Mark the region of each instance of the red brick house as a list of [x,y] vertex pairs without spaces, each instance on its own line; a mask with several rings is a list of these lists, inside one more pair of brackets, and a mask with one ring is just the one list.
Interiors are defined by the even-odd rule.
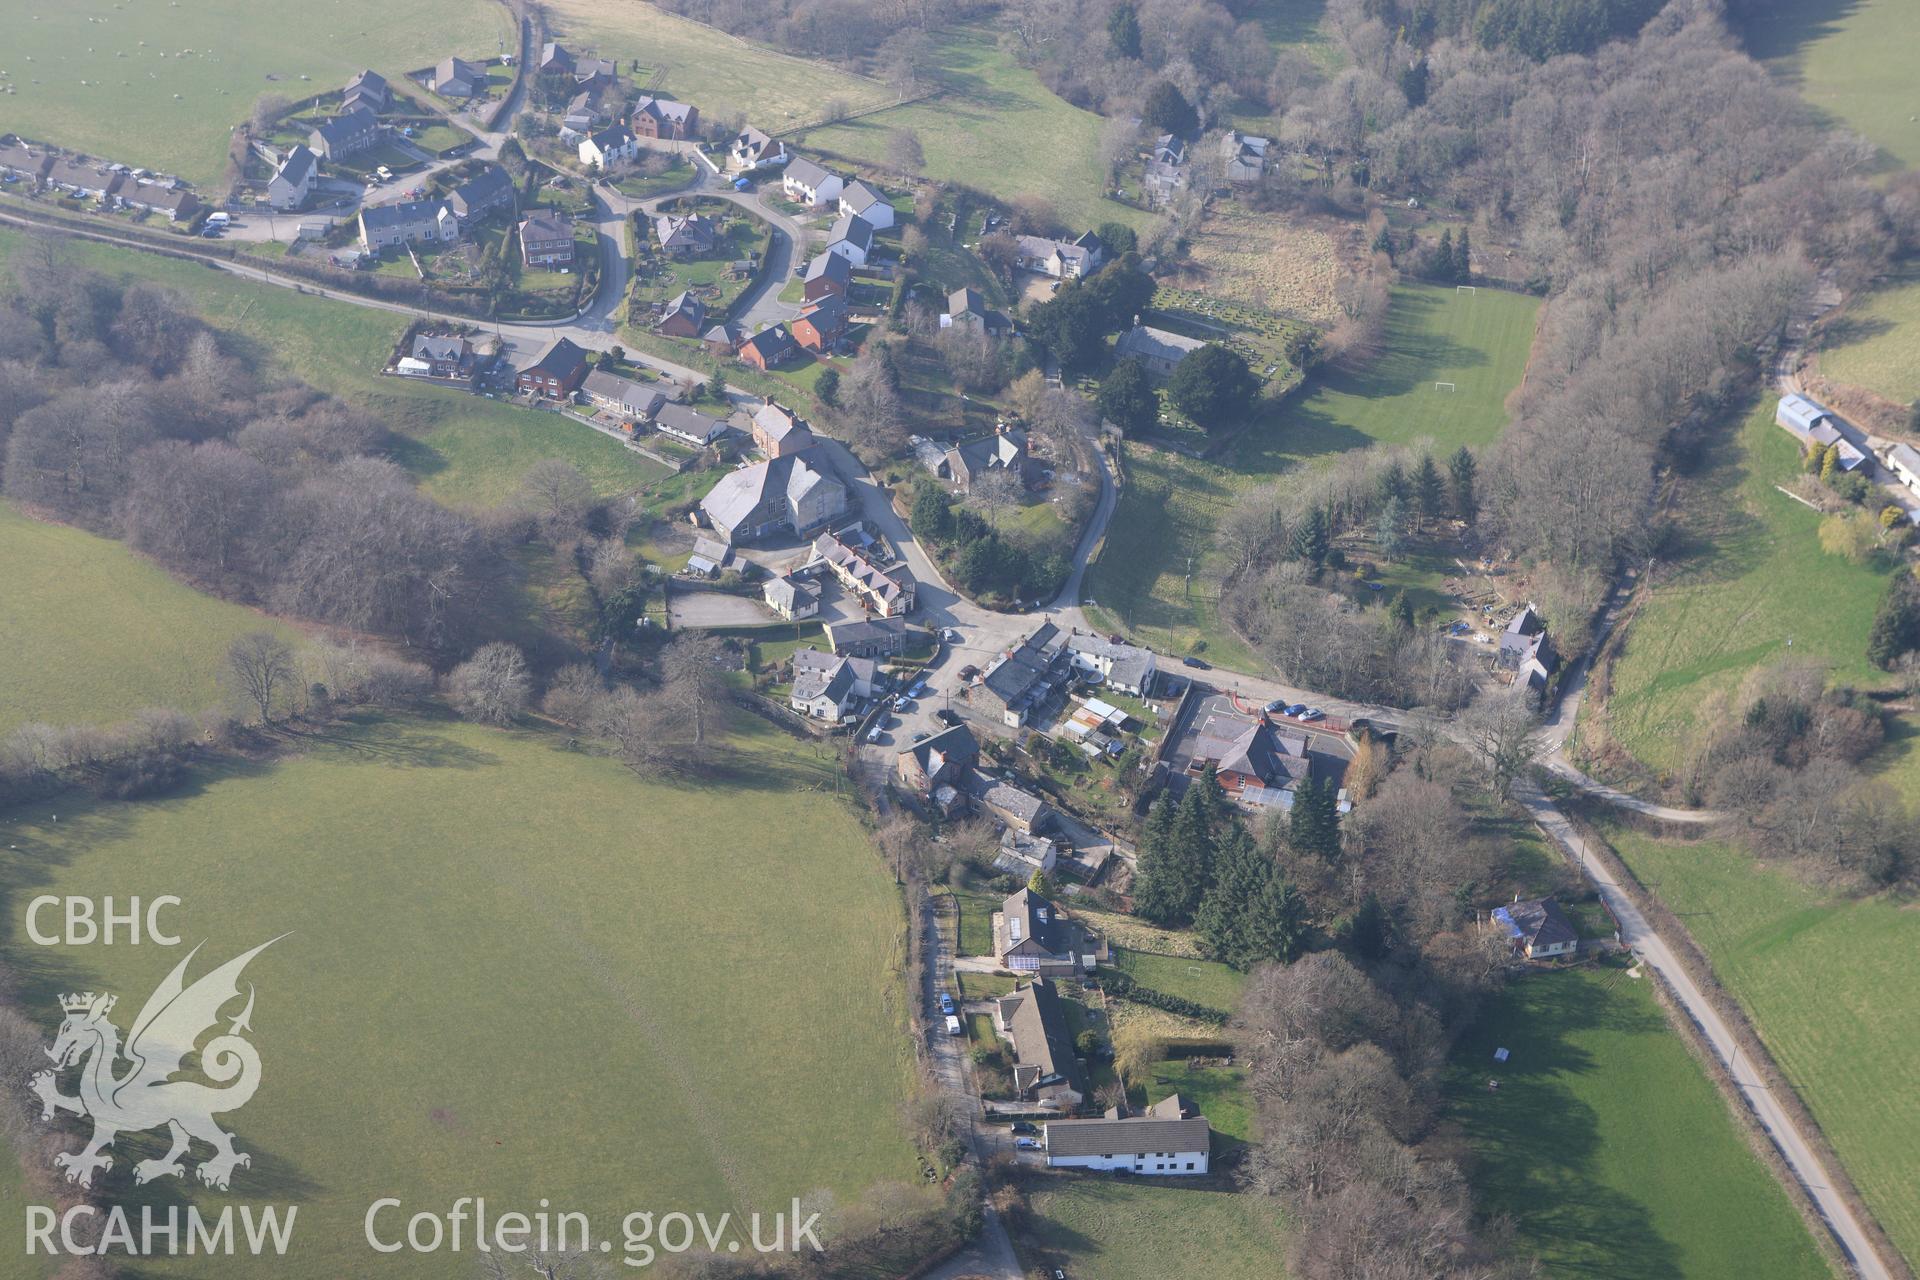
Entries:
[[744,340],[738,350],[739,360],[762,371],[770,370],[794,358],[797,349],[785,326],[774,325]]
[[821,353],[832,350],[847,333],[848,318],[846,304],[840,297],[829,295],[811,306],[791,323],[792,337],[798,345],[812,352]]
[[562,338],[551,345],[535,363],[519,371],[516,381],[516,389],[551,399],[565,400],[578,390],[588,373],[586,351],[568,339]]
[[690,104],[654,97],[644,97],[636,104],[629,127],[637,138],[661,140],[687,140],[696,137],[699,125],[698,109]]

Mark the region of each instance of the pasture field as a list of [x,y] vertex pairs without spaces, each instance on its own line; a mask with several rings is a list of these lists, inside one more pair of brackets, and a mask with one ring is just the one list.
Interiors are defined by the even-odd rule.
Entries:
[[1247,976],[1222,963],[1174,955],[1118,948],[1115,967],[1126,972],[1140,985],[1170,995],[1186,999],[1231,1014],[1237,1010]]
[[1278,1200],[1209,1186],[1184,1185],[1181,1178],[1070,1176],[1025,1179],[1031,1210],[1027,1235],[1030,1246],[1045,1257],[1047,1266],[1106,1280],[1269,1280],[1282,1270],[1286,1240]]
[[1135,1105],[1149,1105],[1175,1092],[1190,1100],[1208,1119],[1215,1136],[1215,1158],[1221,1155],[1221,1139],[1236,1148],[1253,1138],[1253,1105],[1248,1084],[1248,1070],[1243,1066],[1200,1066],[1190,1061],[1168,1059],[1153,1064],[1148,1070],[1150,1083],[1143,1089],[1135,1088],[1132,1100]]
[[[1726,1103],[1664,1017],[1649,983],[1617,968],[1588,967],[1523,975],[1494,1000],[1456,1050],[1449,1081],[1449,1108],[1481,1158],[1473,1175],[1478,1209],[1515,1219],[1518,1248],[1536,1253],[1550,1274],[1732,1280],[1759,1275],[1782,1279],[1834,1275],[1787,1197],[1738,1131]],[[1511,1051],[1507,1063],[1493,1062],[1496,1047]]]
[[400,23],[382,0],[325,0],[317,4],[236,0],[78,0],[74,3],[17,7],[9,18],[5,57],[0,62],[0,128],[134,166],[176,173],[209,191],[224,171],[231,127],[247,120],[258,97],[271,93],[295,100],[340,87],[358,70],[369,66],[396,80],[407,69],[429,65],[450,53],[489,57],[518,45],[508,8],[494,0],[418,0]]
[[1304,317],[1320,324],[1331,324],[1339,315],[1333,291],[1339,268],[1338,243],[1326,231],[1269,214],[1257,214],[1235,203],[1222,202],[1210,208],[1183,264],[1169,277],[1174,283],[1231,303]]
[[1665,841],[1610,823],[1604,835],[1632,870],[1681,918],[1819,1123],[1871,1208],[1903,1254],[1920,1257],[1920,1208],[1911,1191],[1920,1180],[1920,1156],[1911,1139],[1920,1129],[1920,1099],[1914,1088],[1913,1048],[1920,1035],[1920,997],[1912,980],[1912,959],[1920,949],[1920,913],[1887,898],[1850,899],[1829,895],[1723,841]]
[[1773,423],[1775,398],[1769,392],[1733,431],[1712,440],[1703,470],[1685,483],[1690,543],[1632,622],[1612,671],[1606,710],[1608,733],[1637,759],[1658,770],[1678,765],[1712,699],[1733,693],[1751,670],[1788,657],[1830,664],[1835,679],[1872,682],[1880,676],[1864,658],[1870,626],[1887,581],[1884,571],[1822,552],[1817,540],[1820,515],[1774,488],[1796,475],[1800,460],[1796,441]]
[[1920,41],[1920,4],[1912,0],[1797,0],[1790,4],[1762,6],[1766,13],[1749,24],[1746,43],[1750,51],[1796,85],[1807,102],[1878,146],[1887,168],[1920,165],[1920,82],[1913,74],[1911,52]]
[[[203,316],[268,373],[290,374],[368,411],[402,437],[394,455],[434,497],[454,505],[495,506],[513,495],[526,468],[546,457],[561,457],[577,465],[601,494],[616,494],[651,484],[669,473],[608,437],[556,416],[378,374],[389,350],[406,326],[405,318],[242,279],[192,263],[101,245],[70,241],[67,248],[76,261],[112,277],[160,282],[189,297]],[[22,234],[0,230],[0,266],[25,243]]]
[[[731,728],[723,765],[687,785],[640,780],[615,761],[565,749],[565,733],[487,730],[441,718],[371,719],[311,740],[297,757],[210,770],[187,795],[133,804],[90,804],[72,795],[5,815],[1,875],[14,947],[24,899],[38,893],[178,895],[181,934],[207,945],[192,974],[278,936],[246,973],[257,988],[252,1039],[267,1066],[259,1093],[229,1121],[254,1164],[236,1174],[234,1195],[300,1205],[293,1247],[273,1273],[301,1280],[344,1276],[471,1277],[469,1253],[375,1255],[362,1238],[362,1217],[380,1196],[443,1214],[458,1196],[486,1195],[495,1212],[552,1205],[580,1211],[618,1246],[620,1217],[639,1208],[770,1213],[817,1192],[850,1207],[878,1183],[919,1183],[914,1153],[898,1117],[912,1085],[899,899],[850,806],[831,795],[836,759],[742,714]],[[58,991],[117,991],[125,1020],[183,954],[183,947],[13,949],[27,1011],[55,1022]],[[175,1185],[131,1186],[131,1162],[161,1146],[122,1134],[106,1193],[117,1202],[186,1195],[204,1204],[226,1199]],[[260,1273],[251,1258],[155,1263],[144,1274],[215,1279]],[[715,840],[721,810],[750,840]]]
[[0,734],[33,720],[57,724],[112,722],[154,705],[194,712],[216,705],[223,697],[216,678],[230,642],[249,631],[270,630],[292,637],[292,629],[252,610],[215,599],[182,584],[122,544],[73,527],[36,521],[0,502],[0,653]]
[[1864,388],[1896,402],[1920,401],[1920,344],[1914,335],[1920,334],[1920,261],[1909,261],[1892,280],[1850,304],[1846,312],[1828,325],[1818,360],[1820,372],[1830,379]]
[[[1317,374],[1279,409],[1224,447],[1219,462],[1135,446],[1128,448],[1128,483],[1087,587],[1103,615],[1159,648],[1184,654],[1203,644],[1209,657],[1232,667],[1252,658],[1218,615],[1223,564],[1213,531],[1240,491],[1350,449],[1430,440],[1441,457],[1463,444],[1480,445],[1496,439],[1506,420],[1504,400],[1522,381],[1539,301],[1530,297],[1483,288],[1469,295],[1445,286],[1396,286],[1382,354],[1363,371]],[[1437,382],[1453,382],[1454,391],[1436,390]]]
[[817,119],[824,102],[838,98],[857,110],[891,100],[894,95],[883,83],[772,49],[664,11],[640,0],[610,4],[600,0],[556,0],[548,5],[550,31],[571,48],[591,48],[604,58],[636,59],[653,73],[646,86],[695,102],[706,116],[720,116],[734,110],[745,112],[751,123],[772,133]]
[[1007,201],[1024,195],[1045,199],[1076,232],[1112,219],[1142,227],[1153,219],[1149,213],[1103,198],[1103,177],[1098,160],[1102,119],[1059,98],[999,49],[994,33],[983,28],[961,28],[939,35],[932,75],[942,89],[937,97],[841,124],[808,130],[794,140],[803,151],[812,147],[870,163],[885,162],[889,130],[907,129],[918,135],[925,157],[924,173],[930,178],[961,182]]

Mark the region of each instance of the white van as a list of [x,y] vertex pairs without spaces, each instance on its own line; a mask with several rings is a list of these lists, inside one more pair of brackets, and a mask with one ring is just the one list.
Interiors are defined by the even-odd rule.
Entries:
[[207,221],[208,225],[225,226],[231,222],[231,215],[223,210],[209,214]]
[[945,1020],[946,1032],[950,1035],[961,1035],[963,1030],[959,1018],[955,1015],[946,1015]]

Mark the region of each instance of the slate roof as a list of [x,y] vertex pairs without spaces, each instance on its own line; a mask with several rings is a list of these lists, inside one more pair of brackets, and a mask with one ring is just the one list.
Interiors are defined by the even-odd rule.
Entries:
[[823,252],[816,256],[808,265],[804,274],[804,279],[810,281],[825,279],[837,282],[844,285],[851,281],[852,273],[852,265],[843,255]]
[[1025,887],[1005,899],[1002,909],[1006,941],[1009,947],[1031,940],[1050,955],[1070,955],[1078,941],[1080,933],[1062,918],[1057,906],[1048,899]]
[[945,729],[899,753],[903,756],[912,756],[922,771],[929,777],[937,777],[950,762],[962,768],[972,765],[979,757],[978,741],[964,723]]
[[880,190],[863,180],[856,179],[844,187],[840,197],[842,204],[855,214],[861,214],[867,209],[877,204],[888,204],[887,198]]
[[299,143],[289,149],[276,175],[291,185],[298,186],[305,183],[316,167],[317,159],[314,152],[304,143]]
[[1307,777],[1311,769],[1304,735],[1279,733],[1263,718],[1246,727],[1219,758],[1216,770],[1221,773],[1232,772],[1252,776],[1271,786],[1284,786],[1288,780],[1298,781]]
[[582,387],[589,396],[634,408],[643,415],[657,408],[665,399],[664,393],[653,387],[607,372],[596,370],[587,375]]
[[361,106],[357,106],[341,114],[324,120],[313,130],[330,148],[368,130],[378,128],[378,121],[372,112]]
[[785,170],[785,178],[804,188],[817,190],[820,185],[833,177],[832,173],[816,162],[805,157],[798,157],[791,161]]
[[1210,1152],[1210,1125],[1204,1116],[1170,1118],[1157,1114],[1159,1103],[1145,1115],[1050,1121],[1044,1123],[1045,1148],[1050,1157],[1100,1156],[1160,1152]]
[[1141,324],[1133,326],[1116,340],[1116,351],[1119,355],[1161,360],[1176,364],[1192,352],[1206,345],[1205,340],[1182,335],[1166,330]]
[[547,348],[535,362],[520,371],[524,373],[543,373],[562,380],[568,379],[586,360],[586,351],[567,338],[560,338]]
[[369,232],[426,221],[437,221],[442,207],[441,202],[433,200],[418,200],[363,207],[360,212],[361,226]]
[[851,243],[864,252],[870,250],[874,240],[875,230],[871,223],[855,214],[843,214],[833,224],[828,235],[828,247],[840,243]]
[[1045,685],[1052,672],[1052,657],[1060,631],[1052,622],[1043,622],[1010,652],[995,659],[981,678],[981,683],[1010,707],[1019,707]]
[[414,340],[411,353],[417,358],[434,361],[457,362],[467,355],[469,348],[467,340],[457,335],[443,334],[418,334]]
[[573,239],[573,222],[570,216],[562,212],[550,210],[538,210],[522,220],[519,226],[519,232],[523,243]]
[[1531,901],[1520,902],[1494,909],[1492,916],[1507,928],[1511,937],[1529,947],[1538,948],[1577,943],[1579,935],[1554,898],[1548,897]]
[[447,202],[457,217],[468,218],[504,203],[511,204],[514,192],[514,181],[503,167],[489,164],[473,177],[454,189],[447,197]]
[[790,356],[796,345],[784,325],[774,325],[755,334],[741,343],[741,350],[751,348],[760,354],[767,364],[776,364]]
[[1028,1087],[1059,1080],[1084,1097],[1088,1092],[1087,1080],[1075,1054],[1064,1006],[1050,979],[1043,978],[1001,1000],[1004,1011],[1012,1001],[1011,1014],[1004,1017],[1014,1039],[1017,1068],[1026,1068],[1031,1077]]
[[673,124],[684,129],[695,108],[690,104],[671,99],[649,96],[641,99],[635,104],[634,115],[648,114],[661,121]]
[[683,438],[696,439],[704,445],[726,430],[726,423],[695,411],[684,403],[668,402],[658,408],[653,418],[656,427]]
[[731,471],[700,503],[718,527],[733,529],[761,504],[769,492],[783,492],[789,503],[795,503],[821,484],[838,483],[796,453]]

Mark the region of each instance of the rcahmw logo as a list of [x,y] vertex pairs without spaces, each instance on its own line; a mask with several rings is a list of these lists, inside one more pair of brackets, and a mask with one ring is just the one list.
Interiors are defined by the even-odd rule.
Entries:
[[[64,1017],[52,1047],[45,1051],[55,1068],[36,1073],[28,1085],[41,1102],[43,1121],[64,1111],[93,1120],[93,1133],[80,1151],[58,1153],[53,1160],[69,1182],[85,1188],[114,1162],[105,1152],[120,1134],[166,1127],[172,1144],[162,1157],[138,1161],[132,1171],[137,1184],[184,1175],[195,1141],[213,1149],[193,1172],[205,1187],[227,1191],[236,1171],[252,1164],[214,1117],[238,1111],[255,1095],[261,1080],[260,1055],[249,1039],[256,992],[248,983],[243,1007],[223,1031],[200,1043],[222,1020],[222,1010],[242,997],[239,978],[248,964],[278,937],[244,953],[188,984],[185,972],[200,948],[196,946],[155,989],[134,1019],[124,1041],[111,1016],[117,997],[89,992],[59,999]],[[123,1208],[81,1204],[58,1216],[46,1206],[27,1206],[28,1252],[105,1253],[115,1249],[132,1254],[284,1250],[298,1210],[294,1205],[281,1210],[241,1207],[242,1232],[235,1235],[231,1205],[210,1217],[195,1208],[141,1211],[139,1233]],[[197,1049],[200,1079],[176,1079],[183,1060]],[[106,1218],[97,1242],[81,1239],[90,1218]],[[61,1073],[78,1068],[74,1094],[60,1092]]]

